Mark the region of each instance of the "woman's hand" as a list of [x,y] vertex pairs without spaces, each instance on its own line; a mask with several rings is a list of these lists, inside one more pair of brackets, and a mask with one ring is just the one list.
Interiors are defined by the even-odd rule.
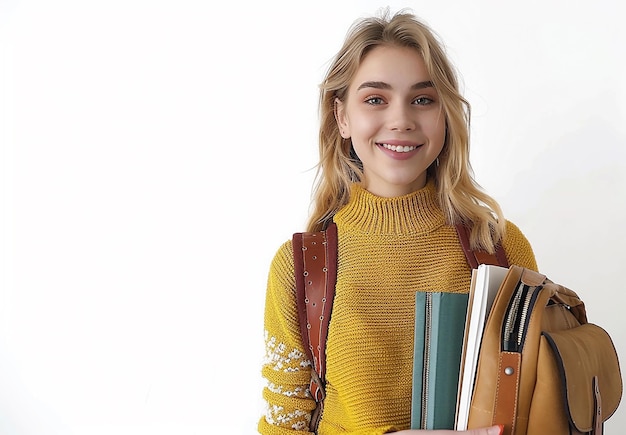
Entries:
[[464,431],[440,430],[429,431],[419,430],[404,430],[395,433],[399,435],[401,434],[408,435],[412,434],[414,435],[418,434],[443,435],[457,435],[461,434],[472,435],[501,435],[504,429],[503,425],[497,425],[487,428],[475,429]]

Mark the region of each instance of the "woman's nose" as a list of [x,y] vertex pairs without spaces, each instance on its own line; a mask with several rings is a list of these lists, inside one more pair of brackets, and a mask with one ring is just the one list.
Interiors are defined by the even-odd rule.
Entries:
[[397,106],[391,107],[389,111],[389,115],[388,126],[390,130],[395,131],[409,131],[414,130],[417,126],[416,119],[412,116],[412,112],[411,108],[403,104],[398,104]]

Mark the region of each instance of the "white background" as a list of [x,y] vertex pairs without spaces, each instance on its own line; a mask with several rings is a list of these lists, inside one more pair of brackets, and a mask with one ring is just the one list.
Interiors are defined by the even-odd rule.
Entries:
[[[260,2],[248,0],[219,3],[197,0],[20,1],[0,0],[0,122],[2,194],[0,321],[0,434],[253,434],[261,411],[262,316],[267,268],[278,246],[305,225],[317,153],[317,86],[353,19],[376,12],[384,3],[369,1]],[[392,9],[409,6],[441,35],[463,79],[465,93],[473,105],[472,156],[476,177],[532,242],[542,272],[578,292],[586,302],[590,321],[603,325],[614,339],[622,360],[626,361],[624,266],[626,262],[626,95],[625,28],[617,1],[531,1],[517,2],[479,1],[437,1],[389,2]],[[621,408],[607,424],[607,433],[620,433],[626,414]]]

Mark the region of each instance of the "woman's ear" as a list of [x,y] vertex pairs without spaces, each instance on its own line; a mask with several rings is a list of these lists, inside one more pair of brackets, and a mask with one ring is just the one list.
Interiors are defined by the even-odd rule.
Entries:
[[349,128],[349,124],[346,117],[345,112],[345,107],[343,102],[339,98],[335,98],[334,103],[334,113],[337,124],[341,135],[344,139],[348,139],[351,136]]

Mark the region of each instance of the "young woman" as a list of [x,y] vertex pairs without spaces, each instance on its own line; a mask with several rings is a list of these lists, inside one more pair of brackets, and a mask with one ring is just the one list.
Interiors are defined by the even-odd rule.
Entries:
[[[308,231],[319,230],[334,221],[338,235],[338,266],[335,296],[326,349],[326,397],[317,434],[349,434],[418,433],[409,429],[410,423],[415,291],[468,293],[471,273],[453,225],[463,223],[469,228],[472,247],[492,252],[496,243],[503,244],[509,263],[537,270],[532,248],[518,228],[503,218],[500,206],[480,189],[472,177],[469,159],[469,105],[460,94],[455,74],[442,48],[430,29],[409,13],[363,19],[353,26],[321,85],[320,170]],[[265,312],[265,333],[267,357],[262,371],[268,382],[263,394],[268,406],[266,414],[259,422],[259,431],[264,434],[308,433],[314,402],[308,389],[311,363],[305,356],[296,312],[294,266],[291,242],[287,241],[276,253],[269,272]],[[475,434],[497,434],[501,430],[497,426],[467,432]]]

